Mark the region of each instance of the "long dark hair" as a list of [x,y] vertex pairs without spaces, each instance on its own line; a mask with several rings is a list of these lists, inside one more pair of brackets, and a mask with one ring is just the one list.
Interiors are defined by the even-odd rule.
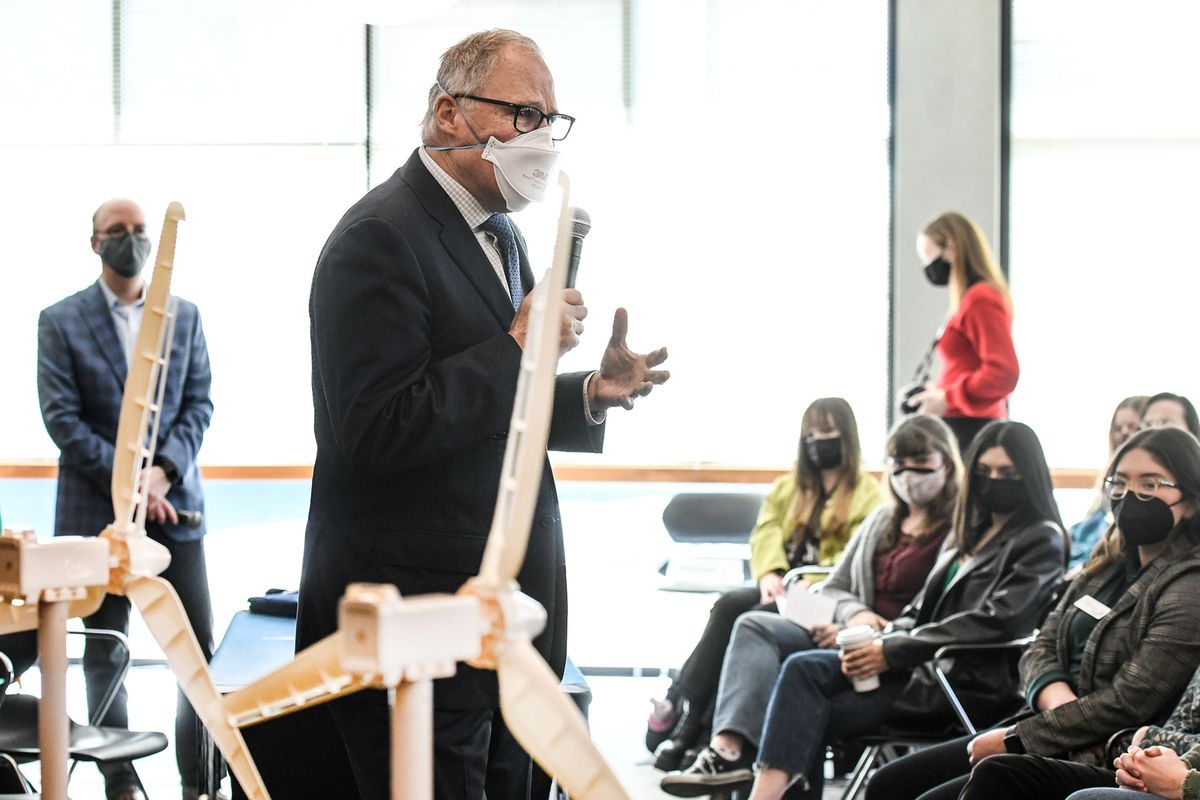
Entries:
[[804,535],[824,493],[821,471],[807,459],[805,449],[805,437],[809,431],[828,421],[838,429],[841,440],[841,461],[838,467],[838,483],[826,501],[835,500],[829,528],[833,530],[844,525],[848,519],[850,502],[860,476],[861,462],[861,448],[855,416],[848,402],[838,396],[814,400],[804,412],[796,470],[797,495],[791,519],[792,543],[797,545]]
[[1200,418],[1195,407],[1189,399],[1183,396],[1167,392],[1161,392],[1149,398],[1142,410],[1143,418],[1147,409],[1154,404],[1161,401],[1170,401],[1178,403],[1183,409],[1188,432],[1195,437],[1200,438]]
[[968,450],[965,460],[967,466],[964,486],[956,507],[953,540],[961,553],[971,554],[978,544],[982,535],[991,523],[991,514],[976,503],[975,494],[978,478],[975,473],[980,455],[993,447],[1002,447],[1020,475],[1026,495],[1026,505],[1017,513],[1022,520],[1030,523],[1040,520],[1053,522],[1061,531],[1063,527],[1058,507],[1053,496],[1053,483],[1040,442],[1035,432],[1023,423],[1011,421],[994,421],[983,428],[977,435]]
[[[1165,427],[1140,431],[1124,443],[1110,463],[1105,474],[1108,479],[1114,475],[1122,458],[1131,450],[1140,449],[1148,453],[1155,462],[1173,475],[1187,507],[1192,512],[1189,518],[1182,520],[1178,528],[1200,528],[1200,442],[1188,432],[1174,428]],[[1091,575],[1114,563],[1123,562],[1126,557],[1124,544],[1115,520],[1096,547],[1084,568],[1084,573]]]
[[[925,455],[935,451],[941,454],[948,469],[943,489],[926,510],[929,526],[928,535],[942,536],[952,528],[956,502],[963,479],[963,469],[956,438],[947,425],[938,416],[914,415],[903,420],[893,428],[885,447],[887,458],[894,459]],[[895,505],[891,521],[880,540],[876,552],[881,553],[890,550],[899,539],[902,521],[911,513],[910,505],[893,493],[890,480],[886,480],[887,491],[893,496]]]

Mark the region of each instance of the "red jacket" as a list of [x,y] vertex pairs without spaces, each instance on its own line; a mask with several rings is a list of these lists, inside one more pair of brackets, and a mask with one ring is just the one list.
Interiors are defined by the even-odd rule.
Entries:
[[944,417],[1003,418],[1007,416],[1007,399],[1018,383],[1019,367],[1011,336],[1012,318],[1010,309],[1001,293],[991,284],[980,282],[967,289],[956,312],[950,319],[938,344],[938,350],[942,363],[942,372],[937,385],[945,391],[947,406]]

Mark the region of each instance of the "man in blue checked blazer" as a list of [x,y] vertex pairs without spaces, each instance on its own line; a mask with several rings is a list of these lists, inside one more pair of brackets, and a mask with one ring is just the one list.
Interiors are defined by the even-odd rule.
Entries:
[[[104,203],[93,216],[92,250],[100,256],[102,273],[95,283],[42,311],[38,327],[38,387],[43,422],[60,451],[54,535],[97,535],[112,521],[111,470],[125,380],[141,322],[147,284],[140,273],[151,251],[142,210],[130,200],[116,199]],[[179,300],[154,464],[142,477],[148,490],[147,533],[170,550],[171,562],[164,574],[179,594],[206,658],[212,651],[212,616],[203,546],[204,527],[180,526],[177,511],[203,512],[203,497],[196,457],[212,415],[209,359],[196,305]],[[182,778],[184,800],[197,797],[200,754],[196,716],[180,692],[176,719],[176,756]],[[89,642],[83,655],[89,710],[94,709],[116,673],[116,653],[107,644]],[[145,796],[131,763],[103,767],[108,800],[142,800]],[[85,620],[86,626],[128,631],[130,607],[127,598],[108,595],[98,612]],[[127,728],[126,694],[123,686],[101,724]]]

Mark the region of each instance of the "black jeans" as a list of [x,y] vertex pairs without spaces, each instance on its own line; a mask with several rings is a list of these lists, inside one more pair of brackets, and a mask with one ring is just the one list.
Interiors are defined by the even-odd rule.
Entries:
[[702,709],[712,704],[715,698],[726,651],[737,619],[744,613],[753,610],[777,612],[776,603],[760,604],[760,591],[757,586],[736,588],[723,593],[714,604],[707,623],[699,641],[691,654],[680,669],[675,688],[686,698],[693,709]]
[[987,758],[972,770],[967,757],[967,745],[973,737],[965,736],[910,754],[879,769],[868,783],[866,797],[870,800],[954,800],[990,800],[994,798],[1044,798],[1048,800],[1061,800],[1074,791],[1087,788],[1115,786],[1114,771],[1041,756],[1003,754]]
[[871,778],[866,787],[866,800],[956,800],[964,787],[971,770],[966,748],[972,737],[962,737],[909,754],[880,768]]
[[962,800],[998,800],[1017,797],[1033,800],[1062,800],[1075,791],[1091,788],[1115,788],[1115,771],[1042,756],[1002,754],[985,759],[974,768],[961,796]]
[[[531,796],[532,762],[505,726],[499,709],[445,710],[434,709],[434,800],[483,800],[486,791],[486,800],[527,800]],[[390,800],[390,712],[385,691],[366,690],[332,701],[329,705],[350,761],[362,800]],[[539,789],[538,800],[549,795],[549,783]]]

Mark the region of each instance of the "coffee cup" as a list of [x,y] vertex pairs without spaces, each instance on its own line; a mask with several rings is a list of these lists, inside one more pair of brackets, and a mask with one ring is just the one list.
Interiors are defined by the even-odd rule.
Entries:
[[[836,643],[843,655],[866,646],[871,646],[878,637],[878,632],[870,625],[855,625],[844,628],[837,634]],[[860,693],[873,691],[879,688],[880,684],[878,674],[863,678],[852,678],[852,684],[855,691]]]

